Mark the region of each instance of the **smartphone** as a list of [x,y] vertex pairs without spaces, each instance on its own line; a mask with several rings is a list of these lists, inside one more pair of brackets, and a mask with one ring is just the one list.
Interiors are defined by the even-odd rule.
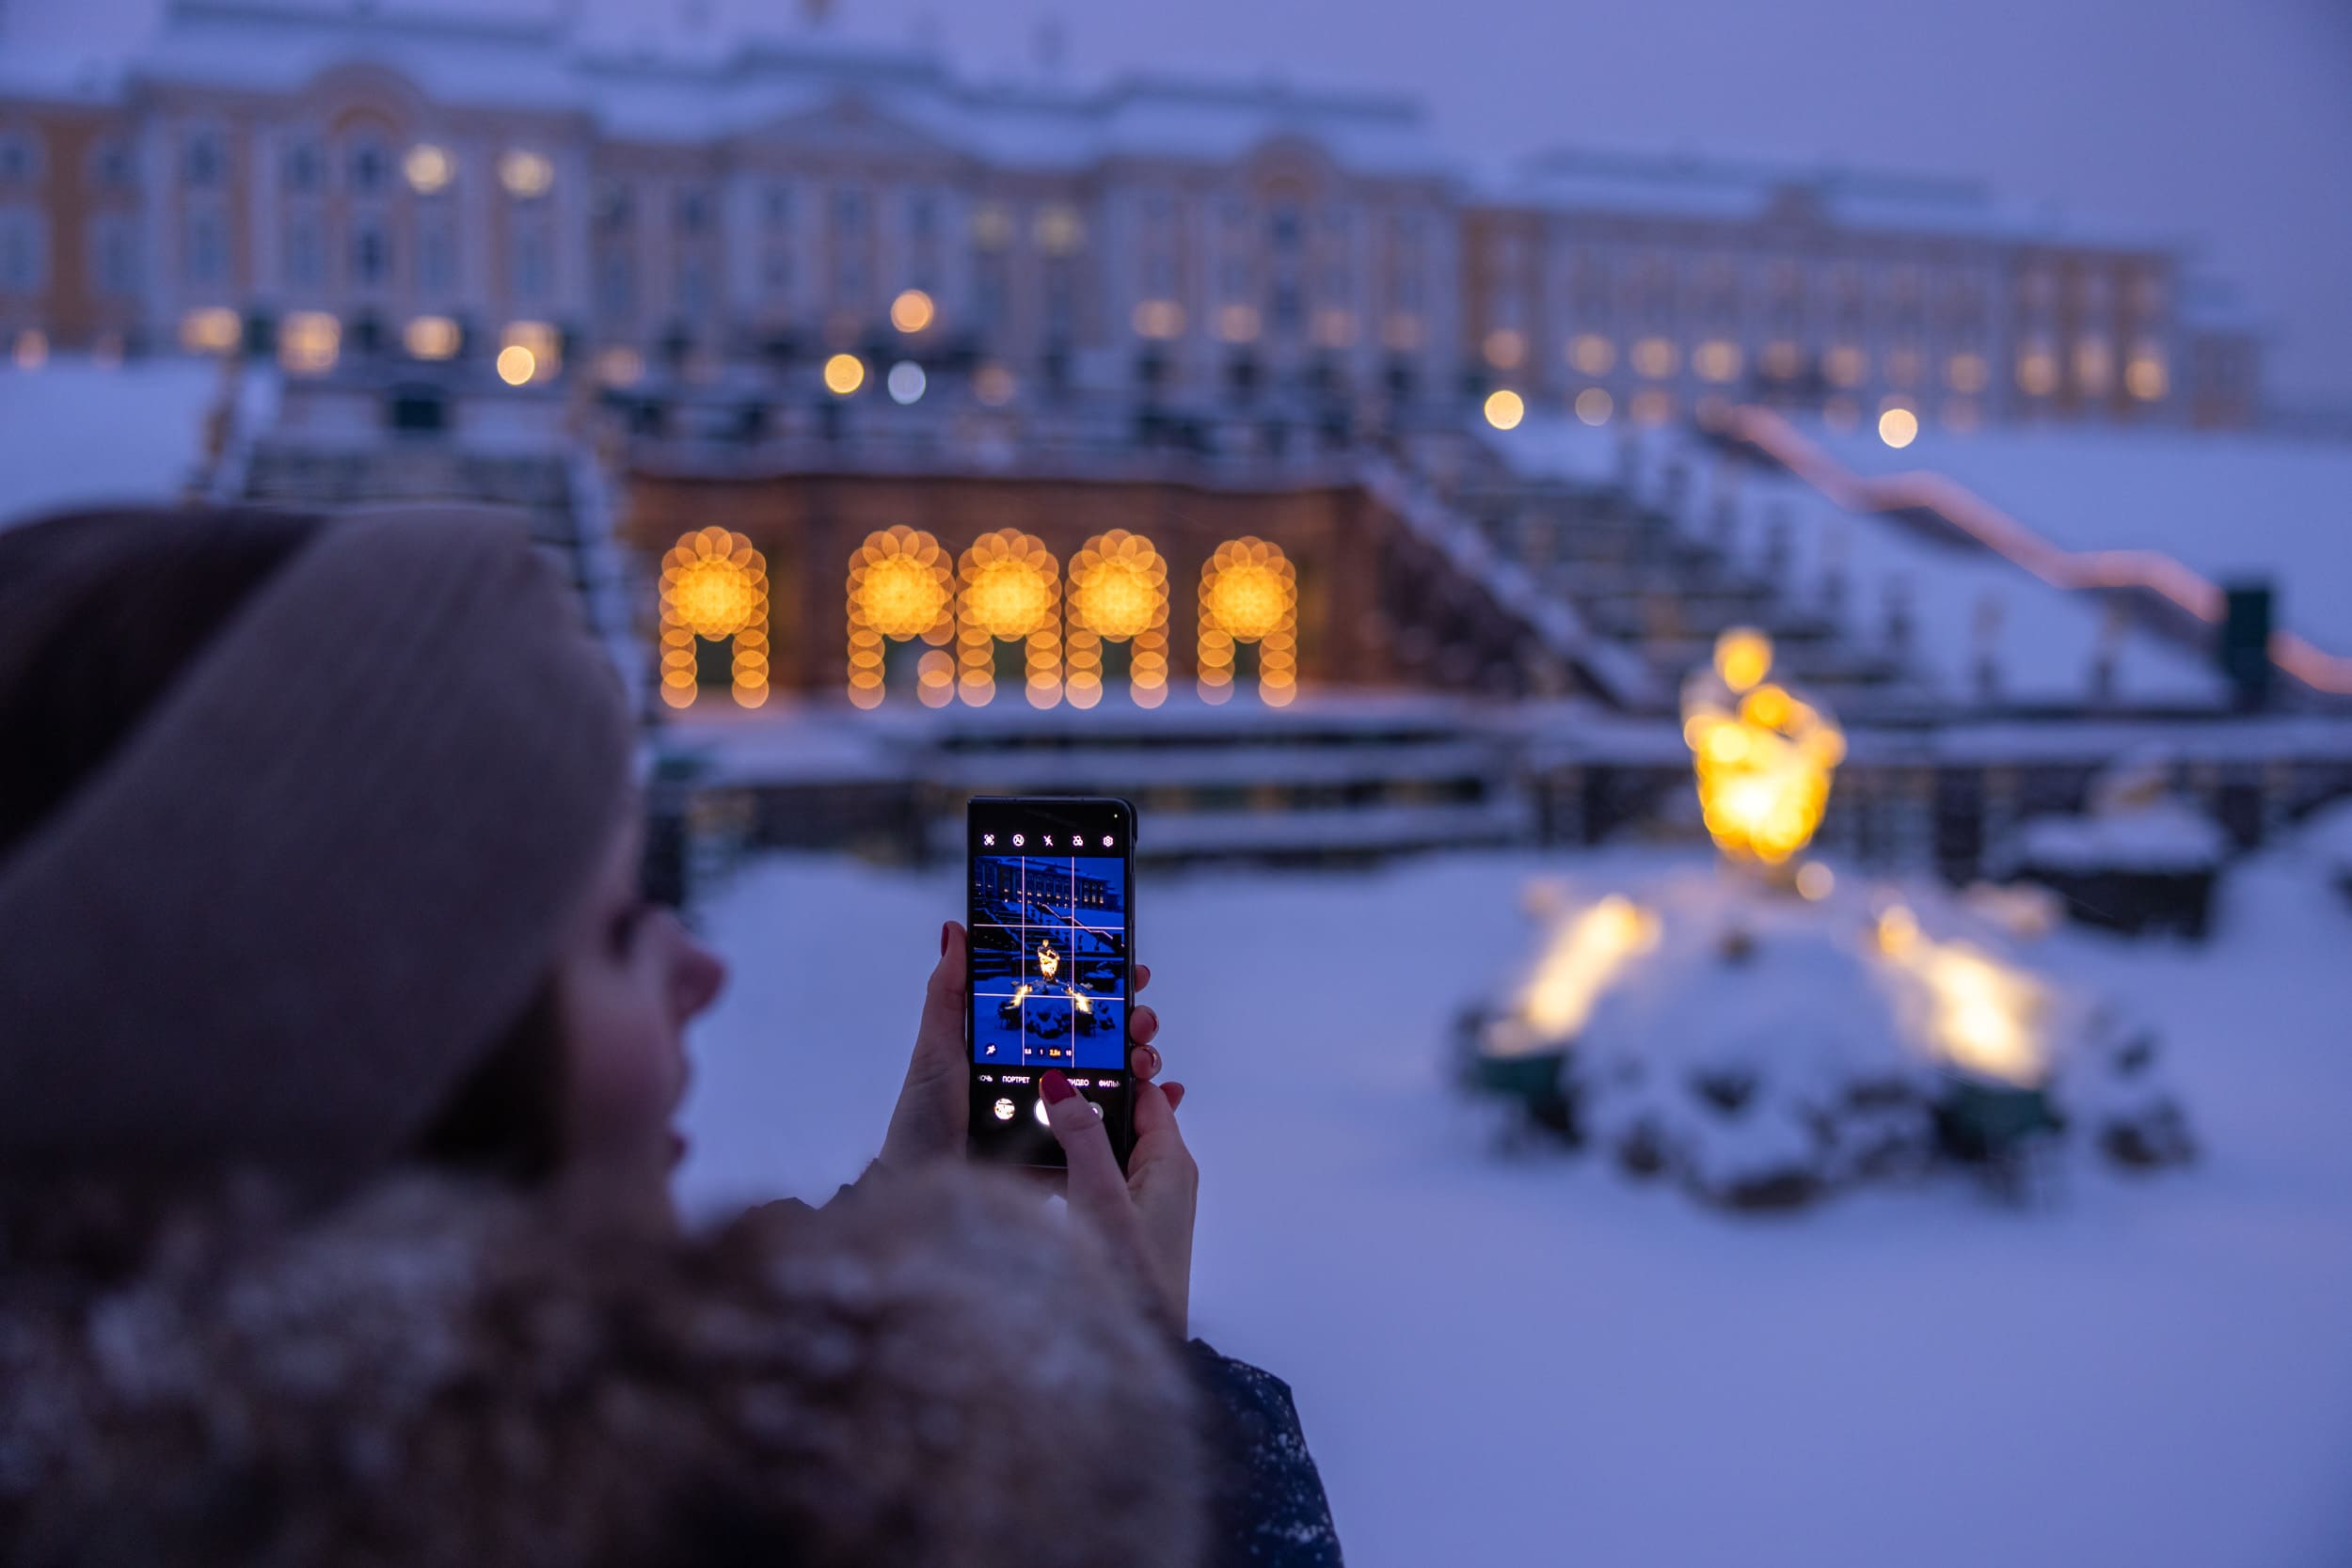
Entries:
[[970,1149],[976,1158],[1019,1166],[1063,1168],[1066,1159],[1046,1120],[1040,1083],[1045,1070],[1059,1069],[1101,1117],[1123,1170],[1135,1139],[1128,1024],[1133,1000],[1135,810],[1127,800],[1113,798],[975,797],[967,810],[968,1039],[970,1043]]

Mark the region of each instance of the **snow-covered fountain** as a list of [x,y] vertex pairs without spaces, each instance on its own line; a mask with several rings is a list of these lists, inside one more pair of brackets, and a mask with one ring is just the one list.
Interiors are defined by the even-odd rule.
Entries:
[[1970,1166],[2013,1186],[2033,1150],[2078,1137],[2108,1158],[2136,1167],[2178,1163],[2193,1148],[2184,1117],[2157,1071],[2155,1033],[2116,1003],[2034,965],[2025,953],[2056,920],[2056,899],[2040,890],[1981,887],[1955,895],[1937,886],[1869,882],[1804,856],[1826,805],[1844,738],[1828,708],[1772,678],[1772,648],[1760,632],[1729,631],[1683,691],[1684,730],[1717,863],[1664,870],[1607,890],[1548,879],[1528,889],[1528,911],[1539,928],[1533,956],[1490,1003],[1465,1012],[1461,1045],[1469,1082],[1517,1101],[1535,1123],[1598,1150],[1630,1172],[1672,1180],[1705,1200],[1740,1208],[1792,1207],[1858,1182],[1914,1179],[1944,1166]]

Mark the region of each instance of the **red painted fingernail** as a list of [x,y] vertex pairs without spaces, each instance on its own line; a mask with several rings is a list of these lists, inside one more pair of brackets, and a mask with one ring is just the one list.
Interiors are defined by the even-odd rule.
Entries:
[[1041,1091],[1045,1101],[1050,1104],[1057,1103],[1074,1096],[1077,1092],[1059,1069],[1048,1069],[1041,1078]]
[[943,957],[947,951],[953,922],[944,922],[940,935],[940,952]]

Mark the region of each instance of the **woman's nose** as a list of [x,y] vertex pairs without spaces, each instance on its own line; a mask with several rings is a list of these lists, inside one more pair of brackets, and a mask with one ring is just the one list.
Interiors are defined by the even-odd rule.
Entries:
[[669,917],[675,923],[676,956],[674,961],[674,997],[681,1022],[692,1019],[707,1008],[721,993],[728,977],[725,960],[698,939],[673,914]]

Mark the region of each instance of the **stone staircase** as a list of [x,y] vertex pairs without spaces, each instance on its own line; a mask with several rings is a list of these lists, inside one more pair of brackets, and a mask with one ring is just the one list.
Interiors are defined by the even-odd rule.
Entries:
[[1475,448],[1445,498],[1452,510],[1474,525],[1498,555],[1515,563],[1547,593],[1570,608],[1591,635],[1638,658],[1657,689],[1671,694],[1686,673],[1707,658],[1719,633],[1736,625],[1760,627],[1774,639],[1778,664],[1790,678],[1831,697],[1863,704],[1904,690],[1907,673],[1882,649],[1859,644],[1847,634],[1834,610],[1776,577],[1769,531],[1760,565],[1735,560],[1728,538],[1711,538],[1677,521],[1687,513],[1687,468],[1669,462],[1659,484],[1645,488],[1629,464],[1611,481],[1592,483],[1516,476],[1492,455]]

